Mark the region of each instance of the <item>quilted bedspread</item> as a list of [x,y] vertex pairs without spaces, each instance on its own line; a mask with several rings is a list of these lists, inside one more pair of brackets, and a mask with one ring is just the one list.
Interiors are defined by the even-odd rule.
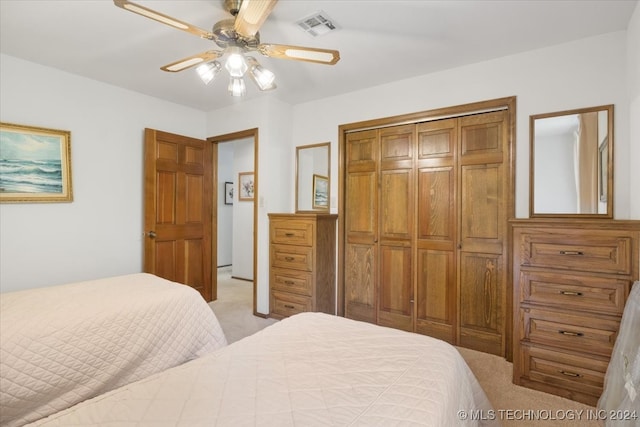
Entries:
[[35,423],[39,426],[284,426],[368,426],[412,425],[435,426],[479,425],[480,421],[466,419],[471,410],[490,411],[490,405],[482,389],[457,350],[445,342],[432,338],[319,313],[303,313],[283,320],[255,334],[198,359],[103,395]]
[[97,280],[23,291],[0,294],[0,425],[17,426],[40,419],[93,397],[204,355],[226,345],[226,339],[215,316],[198,292],[189,287],[171,282],[153,275],[141,273]]

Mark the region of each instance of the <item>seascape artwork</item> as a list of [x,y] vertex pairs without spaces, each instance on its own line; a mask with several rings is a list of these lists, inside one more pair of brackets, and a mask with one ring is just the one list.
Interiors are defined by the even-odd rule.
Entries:
[[313,179],[313,208],[324,208],[328,207],[328,179],[329,178],[314,174]]
[[19,133],[7,131],[1,131],[0,136],[0,191],[15,193],[62,193],[63,189],[60,138],[51,136]]
[[70,132],[66,131],[40,128],[2,123],[0,129],[0,202],[49,202],[72,201],[70,165]]

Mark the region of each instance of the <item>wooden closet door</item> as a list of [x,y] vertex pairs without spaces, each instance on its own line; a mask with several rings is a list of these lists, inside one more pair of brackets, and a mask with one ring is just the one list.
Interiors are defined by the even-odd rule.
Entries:
[[457,147],[457,119],[448,119],[419,124],[417,128],[417,186],[417,246],[416,324],[416,332],[436,337],[455,345],[456,333],[456,303],[457,299],[456,284],[456,223],[457,201],[455,196],[457,189],[457,175],[455,166]]
[[377,131],[372,130],[351,133],[346,136],[345,159],[345,254],[344,292],[345,306],[345,317],[374,323],[378,320],[376,310],[377,304],[377,265],[378,189],[377,178],[378,146]]
[[413,305],[414,301],[413,282],[413,253],[415,196],[414,191],[415,125],[407,125],[381,129],[379,133],[380,162],[379,215],[379,279],[378,324],[406,330],[413,331]]
[[505,252],[507,225],[508,155],[508,123],[506,110],[460,118],[459,159],[460,199],[458,272],[459,294],[459,345],[465,347],[499,355],[505,355],[504,315],[506,303],[506,273]]

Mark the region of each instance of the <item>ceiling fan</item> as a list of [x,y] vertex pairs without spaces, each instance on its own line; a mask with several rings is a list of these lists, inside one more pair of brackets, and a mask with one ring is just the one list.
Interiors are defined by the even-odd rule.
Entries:
[[196,70],[205,84],[210,83],[222,69],[222,65],[217,59],[227,55],[225,66],[231,77],[228,89],[233,96],[242,96],[247,92],[243,77],[247,71],[260,90],[269,90],[275,88],[275,77],[272,72],[262,67],[254,57],[244,54],[252,52],[257,52],[268,57],[294,60],[333,65],[340,59],[339,52],[334,50],[278,44],[261,43],[258,31],[276,5],[277,0],[223,0],[225,9],[235,18],[225,19],[215,23],[211,32],[127,0],[114,0],[115,5],[126,10],[214,42],[220,49],[206,51],[184,58],[161,67],[162,70],[169,72],[178,72],[197,66]]

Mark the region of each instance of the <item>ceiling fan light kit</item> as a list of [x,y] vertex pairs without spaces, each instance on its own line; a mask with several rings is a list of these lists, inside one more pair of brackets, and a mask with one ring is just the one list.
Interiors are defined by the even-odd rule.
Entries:
[[204,83],[208,85],[217,75],[222,69],[221,64],[217,61],[212,61],[214,62],[204,63],[200,65],[195,69],[197,73]]
[[236,97],[240,97],[246,95],[246,86],[242,78],[232,77],[229,82],[228,89],[232,96]]
[[196,66],[196,72],[205,85],[211,83],[222,70],[222,64],[216,59],[226,56],[224,68],[229,72],[230,78],[228,89],[232,96],[243,96],[246,92],[246,86],[243,77],[248,72],[250,77],[261,91],[276,89],[274,73],[260,65],[254,57],[245,54],[249,52],[256,51],[267,57],[295,60],[330,65],[334,65],[340,59],[339,52],[334,50],[296,46],[260,43],[258,31],[277,3],[277,0],[222,0],[225,8],[234,18],[220,21],[214,24],[212,31],[207,31],[127,0],[114,0],[114,4],[123,9],[214,42],[223,50],[210,50],[182,59],[161,67],[164,72],[179,72]]

